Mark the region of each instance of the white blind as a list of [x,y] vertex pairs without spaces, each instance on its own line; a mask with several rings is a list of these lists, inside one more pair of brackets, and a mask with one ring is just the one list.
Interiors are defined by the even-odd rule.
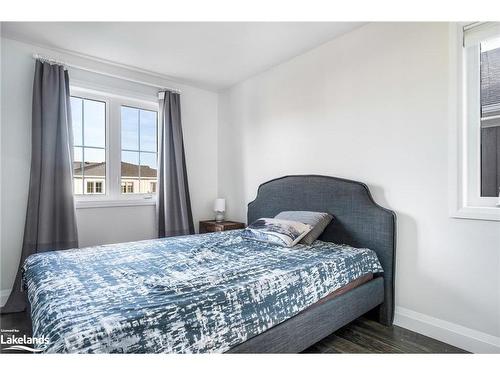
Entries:
[[476,46],[481,42],[487,40],[495,38],[500,38],[500,22],[477,22],[472,24],[466,25],[463,32],[464,42],[464,47]]

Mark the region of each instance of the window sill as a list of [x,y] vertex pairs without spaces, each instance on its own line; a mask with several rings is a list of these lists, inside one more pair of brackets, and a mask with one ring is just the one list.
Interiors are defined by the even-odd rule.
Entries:
[[480,220],[493,221],[500,221],[500,207],[474,207],[469,206],[463,207],[457,209],[451,213],[451,217],[455,218],[464,219]]
[[97,208],[123,207],[138,206],[152,206],[156,205],[156,199],[143,199],[140,198],[136,199],[132,199],[110,200],[85,200],[75,201],[75,205],[76,209]]

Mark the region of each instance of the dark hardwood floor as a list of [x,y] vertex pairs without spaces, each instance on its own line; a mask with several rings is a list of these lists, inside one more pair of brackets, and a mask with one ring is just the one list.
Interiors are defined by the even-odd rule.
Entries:
[[[452,346],[439,341],[408,330],[397,326],[387,327],[375,322],[362,317],[358,319],[304,351],[304,353],[467,353],[463,350]],[[5,338],[8,334],[15,334],[16,336],[31,335],[31,322],[27,314],[23,313],[17,314],[0,315],[0,327]],[[4,352],[5,345],[1,345],[0,351]],[[14,330],[18,332],[6,332]]]
[[362,317],[342,328],[306,350],[304,353],[416,353],[467,353],[466,351],[431,338],[397,326],[387,327],[380,324],[374,321]]

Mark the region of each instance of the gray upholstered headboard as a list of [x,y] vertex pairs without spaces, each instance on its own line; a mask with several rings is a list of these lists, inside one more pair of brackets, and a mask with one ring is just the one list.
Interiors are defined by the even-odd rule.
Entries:
[[259,186],[256,199],[248,204],[248,224],[261,217],[273,217],[281,211],[290,210],[303,210],[327,212],[333,215],[334,219],[321,235],[320,240],[360,247],[370,248],[376,252],[384,270],[384,289],[385,299],[383,304],[376,311],[377,317],[380,322],[387,325],[392,324],[394,313],[394,281],[396,234],[396,217],[394,212],[375,203],[367,186],[360,182],[333,177],[314,175],[296,175],[282,177],[266,182]]

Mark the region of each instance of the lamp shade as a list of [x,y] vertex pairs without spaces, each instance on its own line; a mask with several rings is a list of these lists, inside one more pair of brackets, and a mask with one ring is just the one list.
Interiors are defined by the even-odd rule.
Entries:
[[225,199],[221,198],[217,198],[214,202],[214,211],[221,212],[225,212]]

